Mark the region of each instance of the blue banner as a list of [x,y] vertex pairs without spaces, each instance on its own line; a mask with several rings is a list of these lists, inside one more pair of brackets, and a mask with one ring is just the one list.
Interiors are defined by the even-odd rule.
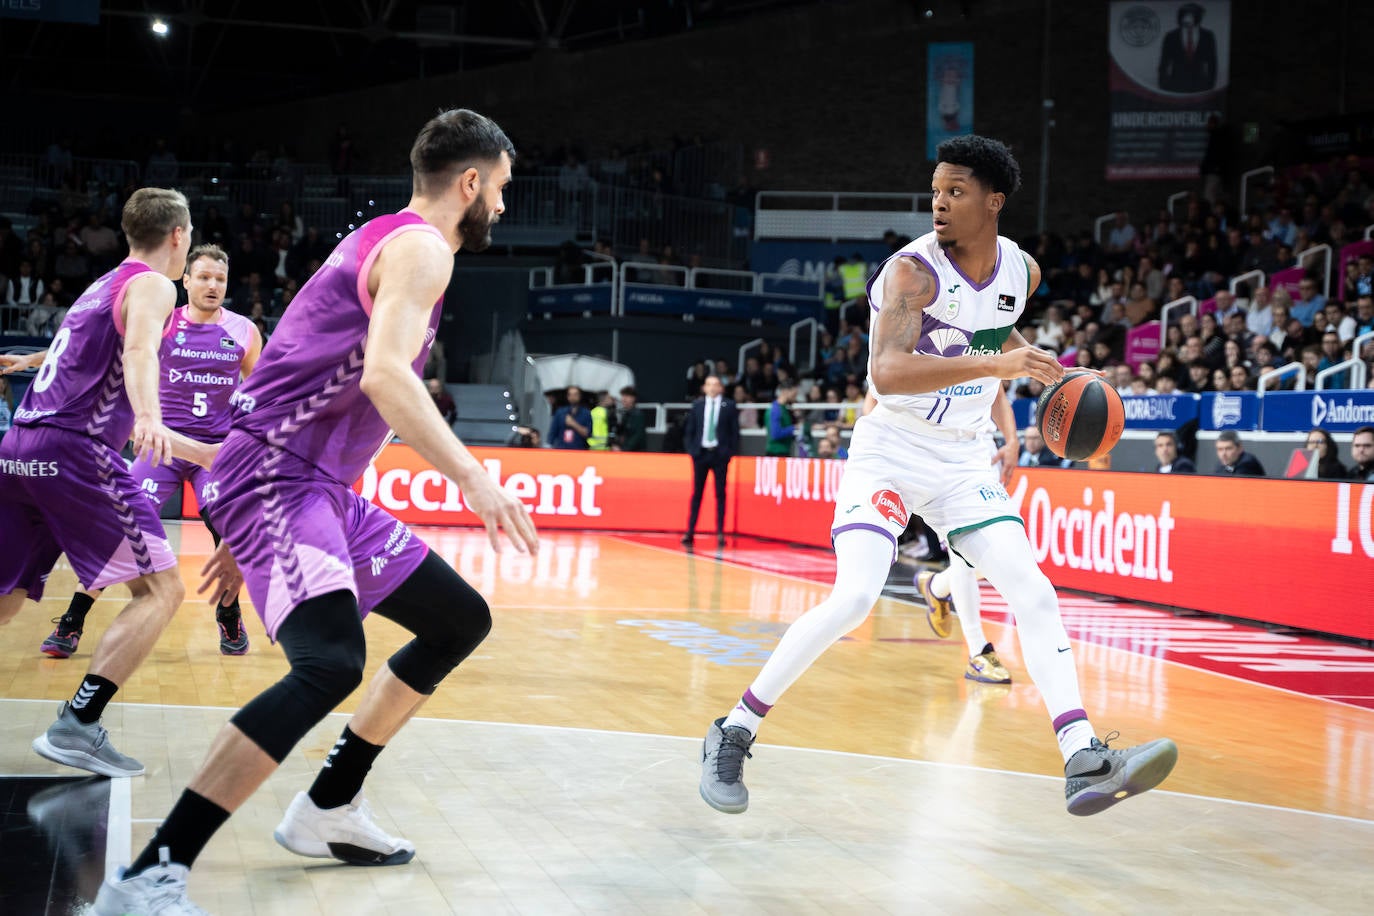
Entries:
[[937,145],[947,139],[973,133],[974,79],[974,46],[972,42],[932,42],[927,44],[927,73],[926,158],[935,161]]
[[596,313],[610,315],[612,308],[612,285],[606,284],[537,288],[529,290],[527,309],[529,313],[569,314]]
[[1018,430],[1023,430],[1035,423],[1035,410],[1037,402],[1034,398],[1023,397],[1011,400],[1015,423]]
[[[889,247],[879,242],[823,242],[776,240],[762,240],[753,242],[750,258],[750,269],[757,273],[777,273],[797,276],[813,282],[819,281],[823,283],[836,257],[848,260],[857,252],[867,263],[865,274],[870,275],[891,253]],[[901,239],[903,245],[910,239]]]
[[1199,395],[1188,393],[1169,395],[1128,396],[1123,398],[1127,429],[1162,430],[1175,430],[1190,421],[1197,420],[1199,416]]
[[3,0],[0,4],[0,18],[14,18],[91,25],[99,25],[100,0]]
[[623,310],[625,314],[668,314],[746,320],[758,319],[766,322],[788,324],[806,318],[822,318],[822,303],[816,298],[759,295],[735,291],[687,289],[627,283],[623,285]]
[[1362,426],[1374,425],[1374,390],[1324,390],[1319,391],[1279,392],[1266,394],[1262,399],[1261,415],[1262,427],[1266,432],[1304,431],[1319,426],[1331,432],[1350,432]]
[[1224,393],[1208,392],[1201,395],[1199,427],[1206,430],[1254,430],[1259,428],[1260,414],[1260,400],[1254,391]]

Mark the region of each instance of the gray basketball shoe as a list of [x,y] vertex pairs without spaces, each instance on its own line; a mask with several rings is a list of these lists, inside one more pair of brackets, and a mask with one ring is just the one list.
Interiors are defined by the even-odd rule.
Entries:
[[49,760],[109,777],[122,777],[142,775],[146,770],[140,762],[117,751],[109,741],[108,734],[99,721],[88,725],[81,722],[71,710],[69,702],[63,702],[56,720],[45,733],[33,740],[32,747],[35,752]]
[[742,813],[748,808],[748,791],[742,780],[743,760],[752,756],[749,751],[754,739],[747,729],[737,726],[726,727],[724,717],[714,721],[704,740],[702,762],[702,774],[699,787],[702,798],[715,809],[725,813]]
[[[1135,747],[1117,750],[1110,749],[1106,743],[1093,738],[1090,746],[1075,753],[1065,766],[1067,807],[1070,814],[1082,816],[1095,814],[1131,796],[1139,794],[1157,786],[1170,774],[1178,759],[1178,748],[1170,739],[1158,739]],[[1107,740],[1114,740],[1118,735],[1114,731]]]

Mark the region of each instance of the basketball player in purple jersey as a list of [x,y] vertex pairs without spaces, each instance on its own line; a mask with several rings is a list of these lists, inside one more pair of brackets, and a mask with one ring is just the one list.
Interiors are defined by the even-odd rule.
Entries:
[[[190,252],[183,282],[189,303],[173,312],[171,334],[164,337],[159,355],[161,404],[165,423],[172,429],[200,442],[218,443],[227,435],[230,423],[229,397],[255,365],[263,344],[257,328],[245,317],[222,307],[227,285],[228,255],[216,245],[200,245]],[[158,508],[188,480],[199,497],[208,478],[208,470],[180,458],[167,465],[155,465],[140,459],[129,469],[148,499]],[[67,658],[76,650],[87,615],[100,592],[77,590],[67,611],[55,621],[56,627],[39,648],[42,653],[55,658]],[[216,610],[221,654],[236,656],[246,654],[249,645],[236,594],[225,597]],[[220,539],[213,526],[208,526],[217,545]]]
[[872,319],[869,377],[876,406],[856,423],[832,527],[838,574],[831,595],[795,620],[733,710],[709,725],[701,754],[700,794],[710,806],[727,813],[744,813],[750,798],[741,773],[761,723],[786,690],[836,641],[866,620],[886,581],[900,535],[913,514],[919,514],[970,567],[980,570],[1010,604],[1027,669],[1045,703],[1064,762],[1066,807],[1072,815],[1091,815],[1158,785],[1173,770],[1179,749],[1167,738],[1127,748],[1111,748],[1097,737],[1085,711],[1073,657],[1052,584],[1038,567],[1020,516],[989,461],[985,436],[1002,379],[1030,376],[1050,385],[1065,373],[1050,353],[1031,346],[1015,327],[1041,277],[1039,265],[997,231],[1000,211],[1020,183],[1020,168],[1005,144],[970,134],[940,143],[932,183],[933,229],[892,255],[868,282]]
[[106,776],[142,775],[143,764],[116,751],[99,721],[105,706],[147,655],[184,597],[184,586],[158,516],[127,469],[119,451],[132,438],[135,455],[159,465],[176,456],[208,467],[216,449],[175,433],[163,424],[158,393],[158,349],[177,299],[172,279],[183,274],[192,233],[186,199],[177,191],[147,188],[136,191],[123,209],[122,226],[131,248],[129,257],[86,289],[69,311],[15,415],[13,427],[0,444],[0,623],[9,622],[26,598],[40,601],[46,579],[61,553],[65,553],[78,580],[97,589],[125,582],[133,597],[109,626],[72,701],[62,704],[56,722],[32,744],[43,757]]
[[233,427],[215,461],[207,491],[208,514],[225,539],[205,571],[220,591],[233,586],[238,568],[267,630],[291,663],[287,676],[239,710],[217,736],[204,763],[143,852],[118,879],[106,880],[95,904],[95,913],[143,912],[153,900],[168,902],[168,912],[200,912],[185,896],[188,870],[212,835],[276,768],[300,739],[359,685],[366,657],[361,617],[372,609],[416,634],[376,674],[310,790],[297,794],[273,836],[285,847],[302,855],[373,865],[403,864],[415,855],[411,843],[388,835],[372,821],[362,793],[363,781],[377,755],[443,680],[484,638],[492,622],[486,602],[403,524],[362,499],[350,488],[394,431],[461,488],[465,502],[485,523],[492,547],[499,549],[498,526],[522,552],[537,550],[537,535],[524,505],[498,486],[452,433],[419,378],[434,339],[456,251],[488,246],[491,226],[504,210],[503,189],[510,180],[513,145],[493,122],[468,110],[450,110],[427,122],[412,147],[413,196],[407,209],[370,221],[344,239],[288,307],[252,375],[234,396]]

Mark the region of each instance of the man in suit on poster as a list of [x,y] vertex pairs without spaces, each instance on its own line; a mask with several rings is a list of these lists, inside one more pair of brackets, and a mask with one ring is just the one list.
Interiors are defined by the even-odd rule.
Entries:
[[1177,15],[1178,28],[1165,34],[1162,44],[1158,73],[1159,88],[1163,91],[1181,93],[1199,93],[1215,89],[1217,78],[1217,46],[1214,32],[1200,27],[1205,10],[1197,3],[1186,3],[1179,8]]
[[684,427],[684,445],[692,458],[694,477],[687,530],[681,541],[686,547],[692,545],[707,475],[713,475],[716,497],[717,545],[725,546],[724,522],[727,472],[729,463],[739,448],[739,419],[735,402],[722,396],[723,385],[719,377],[713,375],[706,378],[703,385],[703,396],[696,399],[689,410]]

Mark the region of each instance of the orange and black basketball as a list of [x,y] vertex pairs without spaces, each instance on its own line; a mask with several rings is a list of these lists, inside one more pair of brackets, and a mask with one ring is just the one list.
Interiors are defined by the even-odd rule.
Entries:
[[1124,428],[1124,405],[1117,391],[1106,381],[1091,373],[1077,372],[1069,374],[1041,394],[1037,407],[1037,426],[1049,449],[1061,457],[1079,461],[1100,457],[1108,453],[1120,439]]

